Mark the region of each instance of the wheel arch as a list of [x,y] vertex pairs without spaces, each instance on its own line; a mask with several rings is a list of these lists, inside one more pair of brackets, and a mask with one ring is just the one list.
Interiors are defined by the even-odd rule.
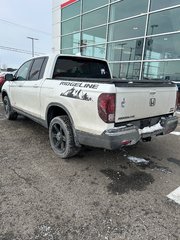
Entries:
[[2,101],[4,97],[9,95],[7,93],[4,89],[2,92]]
[[74,136],[74,139],[76,146],[80,146],[80,144],[77,138],[77,136],[74,123],[73,119],[70,113],[67,108],[62,105],[62,104],[54,102],[54,103],[49,104],[46,110],[46,122],[48,129],[50,124],[50,123],[53,118],[57,116],[67,115],[68,116],[71,123]]

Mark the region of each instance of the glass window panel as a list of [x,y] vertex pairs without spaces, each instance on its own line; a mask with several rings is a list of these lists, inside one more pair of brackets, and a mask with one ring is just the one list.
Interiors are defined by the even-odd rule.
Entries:
[[17,80],[19,81],[23,81],[27,79],[29,71],[29,69],[31,65],[33,60],[31,60],[29,61],[24,63],[19,69],[16,73],[15,75]]
[[76,49],[69,49],[61,50],[62,55],[63,54],[67,54],[74,55],[80,52],[79,48],[74,48]]
[[144,63],[143,70],[143,78],[146,79],[154,79],[169,80],[173,80],[175,81],[180,80],[180,61],[168,61],[164,62],[148,62]]
[[29,79],[32,80],[38,80],[39,78],[40,71],[43,63],[44,62],[44,58],[37,58],[39,59],[35,59],[32,66],[31,70],[29,74]]
[[146,42],[145,55],[145,59],[149,60],[150,59],[158,60],[159,59],[176,59],[180,58],[180,44],[179,46],[180,38],[180,34],[174,34],[172,35],[161,36],[157,37],[147,38]]
[[80,45],[80,33],[76,33],[76,34],[69,35],[62,37],[61,38],[61,46],[62,50],[64,48],[78,48]]
[[142,55],[144,39],[136,39],[138,40],[127,41],[111,43],[112,44],[108,44],[108,60],[111,61],[127,61],[140,60],[142,59]]
[[140,72],[140,68],[141,64],[139,62],[135,62],[133,63],[120,63],[110,64],[111,69],[113,77],[120,78],[123,80],[130,79],[139,79]]
[[83,40],[83,44],[85,45],[100,44],[106,42],[106,26],[102,26],[104,27],[100,27],[85,31],[83,31],[82,36]]
[[78,18],[74,18],[70,20],[63,22],[62,23],[62,35],[70,33],[77,31],[81,30],[80,29],[80,17],[76,17]]
[[105,44],[101,45],[99,45],[86,47],[82,48],[82,55],[87,56],[101,58],[105,58]]
[[133,0],[135,1],[129,0],[125,0],[127,1],[121,1],[111,5],[110,16],[110,21],[114,21],[125,18],[140,14],[145,13],[147,12],[148,8],[148,0]]
[[[89,58],[76,57],[72,58],[71,56],[59,56],[57,60],[55,66],[53,76],[53,78],[68,77],[90,78],[96,78],[105,79],[110,78],[110,74],[108,66],[106,61],[97,60]],[[81,90],[77,92],[78,91],[74,91],[74,88],[69,91],[65,95],[66,96],[68,96],[68,93],[69,92],[71,98],[73,93],[79,98],[81,95],[81,99],[85,99],[85,96],[87,99],[87,94],[83,94]]]
[[145,27],[146,17],[139,17],[137,18],[121,22],[115,23],[110,25],[109,32],[109,40],[112,41],[124,39],[139,37],[144,36],[145,31]]
[[155,10],[164,8],[174,6],[172,5],[176,5],[180,4],[180,0],[151,0],[151,9],[152,11]]
[[152,14],[150,16],[148,27],[148,35],[158,34],[160,33],[171,32],[180,30],[180,8],[175,8],[177,9],[173,9],[160,12]]
[[107,22],[107,16],[108,8],[106,7],[101,9],[100,9],[89,13],[82,16],[82,27],[83,29],[88,28],[99,25],[104,24]]
[[61,12],[62,20],[62,21],[69,18],[73,17],[80,14],[80,7],[81,1],[77,1],[77,2],[72,4],[68,6],[63,8]]
[[106,0],[99,0],[101,1],[93,0],[83,0],[83,12],[89,11],[90,10],[104,5],[108,3],[110,1]]

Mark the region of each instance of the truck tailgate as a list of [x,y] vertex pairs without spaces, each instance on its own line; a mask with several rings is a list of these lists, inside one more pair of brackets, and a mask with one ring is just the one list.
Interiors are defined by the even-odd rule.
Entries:
[[147,118],[155,116],[160,116],[166,114],[172,113],[175,111],[176,93],[177,89],[175,85],[171,84],[165,84],[161,86],[161,84],[142,84],[142,86],[139,84],[134,84],[132,83],[126,86],[120,84],[116,84],[116,107],[115,122],[121,122],[130,121],[134,120]]

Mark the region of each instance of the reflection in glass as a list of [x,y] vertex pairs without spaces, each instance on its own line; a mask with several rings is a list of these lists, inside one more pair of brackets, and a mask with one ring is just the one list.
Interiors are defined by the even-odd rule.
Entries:
[[93,0],[83,0],[83,12],[89,11],[90,10],[104,5],[108,3],[110,1],[106,0],[99,0],[101,1]]
[[107,18],[108,8],[106,7],[103,8],[89,13],[88,13],[82,16],[82,27],[83,29],[88,28],[99,25],[104,24],[107,22]]
[[116,23],[110,25],[109,30],[109,40],[112,41],[124,39],[139,37],[144,36],[145,31],[145,27],[146,17],[142,16],[144,17],[140,17],[125,21]]
[[111,61],[126,61],[141,60],[142,58],[143,45],[144,39],[136,39],[138,40],[125,41],[108,44],[108,60]]
[[152,79],[170,80],[179,81],[180,79],[180,61],[167,61],[165,62],[148,62],[144,63],[143,70],[143,78],[146,79]]
[[134,79],[138,80],[139,78],[140,72],[140,68],[141,64],[138,62],[130,63],[131,62],[127,63],[118,63],[110,64],[111,69],[113,77],[119,78],[123,80],[130,79]]
[[74,18],[70,20],[63,22],[62,23],[62,28],[61,32],[62,30],[62,35],[70,33],[77,31],[81,30],[80,29],[80,17],[76,17],[78,18]]
[[85,31],[82,32],[83,44],[88,45],[96,44],[100,44],[106,42],[106,26],[102,27],[100,27]]
[[64,48],[78,48],[80,45],[80,33],[75,33],[77,34],[74,34],[62,37],[61,40],[61,46],[62,50]]
[[159,36],[157,37],[147,38],[146,42],[145,55],[145,59],[149,60],[150,59],[158,60],[159,59],[176,59],[180,58],[180,49],[179,45],[180,39],[180,34],[174,34],[172,35]]
[[69,49],[61,50],[62,55],[63,54],[67,54],[74,55],[78,53],[79,53],[79,48],[74,48],[76,49]]
[[120,1],[116,3],[111,5],[110,14],[110,21],[115,21],[121,19],[126,18],[140,14],[145,13],[147,12],[148,8],[148,0],[133,0],[135,1],[129,0],[125,0],[127,1]]
[[148,35],[158,34],[160,33],[171,32],[180,30],[180,8],[175,8],[177,9],[173,9],[160,12],[151,14],[149,19],[148,30]]
[[69,18],[73,17],[80,14],[80,7],[81,1],[78,1],[74,3],[70,5],[69,5],[66,7],[62,8],[61,14],[62,18],[62,21]]
[[92,46],[86,47],[88,46],[83,47],[82,51],[82,55],[87,56],[95,57],[100,58],[105,58],[105,44],[101,45]]
[[151,0],[151,11],[164,8],[174,6],[172,5],[176,5],[180,4],[180,1],[178,0]]

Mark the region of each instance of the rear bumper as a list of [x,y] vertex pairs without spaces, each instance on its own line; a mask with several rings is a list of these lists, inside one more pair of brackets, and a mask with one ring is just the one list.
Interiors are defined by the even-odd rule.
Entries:
[[131,125],[130,124],[122,127],[115,127],[111,129],[107,130],[101,135],[94,135],[78,131],[77,132],[77,137],[80,144],[95,147],[108,149],[112,150],[117,149],[125,145],[133,145],[137,143],[140,139],[145,139],[153,136],[164,135],[174,131],[177,126],[178,122],[178,118],[176,117],[172,117],[164,118],[162,117],[159,123],[149,128],[143,129],[142,130],[135,126]]

